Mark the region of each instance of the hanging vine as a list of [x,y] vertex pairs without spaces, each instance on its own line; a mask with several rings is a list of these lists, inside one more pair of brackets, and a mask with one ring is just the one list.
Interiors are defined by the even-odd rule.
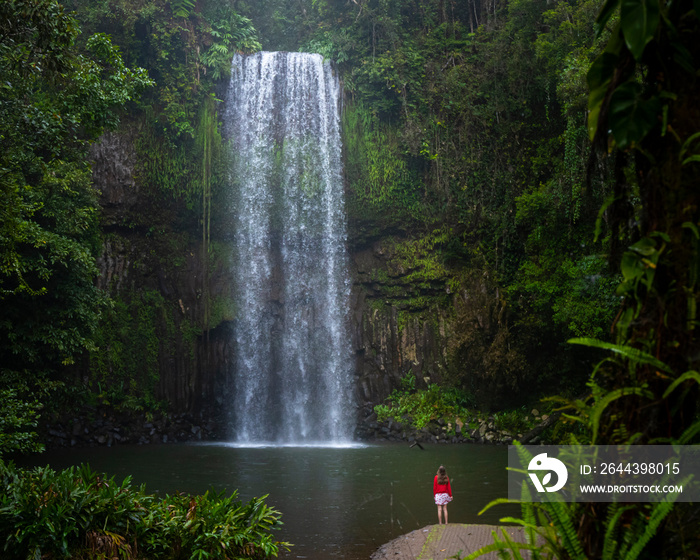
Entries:
[[209,282],[209,272],[211,241],[211,224],[213,159],[215,159],[217,150],[220,146],[221,140],[218,129],[218,119],[216,107],[216,99],[212,96],[208,96],[203,103],[198,129],[197,142],[201,151],[201,249],[202,257],[200,274],[201,280],[201,291],[203,302],[203,310],[202,321],[207,345],[209,338],[209,328],[211,313]]

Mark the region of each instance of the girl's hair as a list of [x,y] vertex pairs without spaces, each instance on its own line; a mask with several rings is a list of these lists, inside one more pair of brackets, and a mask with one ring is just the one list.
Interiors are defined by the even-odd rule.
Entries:
[[446,468],[442,465],[439,466],[437,473],[438,478],[437,480],[438,484],[443,485],[448,483],[449,479],[446,473]]

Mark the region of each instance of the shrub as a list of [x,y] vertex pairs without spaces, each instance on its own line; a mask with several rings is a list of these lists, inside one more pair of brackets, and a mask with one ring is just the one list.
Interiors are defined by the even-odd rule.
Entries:
[[407,417],[416,428],[423,428],[432,420],[451,417],[464,416],[468,414],[466,405],[469,401],[469,397],[461,391],[453,388],[445,388],[435,384],[431,384],[424,390],[416,390],[414,374],[407,374],[401,381],[401,389],[395,389],[384,404],[377,405],[374,409],[379,421],[391,418],[403,423]]
[[26,471],[0,461],[0,557],[10,560],[34,558],[48,560],[73,558],[84,559],[119,558],[123,560],[168,560],[253,558],[258,559],[277,557],[280,548],[287,549],[290,544],[273,540],[270,531],[281,525],[280,513],[265,504],[265,497],[256,498],[245,504],[238,499],[236,492],[227,497],[222,493],[207,493],[201,496],[178,494],[161,498],[146,493],[144,486],[135,488],[129,476],[120,484],[93,471],[86,464],[57,472],[47,467]]

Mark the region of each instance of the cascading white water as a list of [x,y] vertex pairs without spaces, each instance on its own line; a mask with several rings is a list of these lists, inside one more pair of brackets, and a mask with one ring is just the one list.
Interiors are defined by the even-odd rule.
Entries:
[[330,66],[319,54],[263,52],[248,56],[235,55],[226,102],[225,125],[232,152],[231,178],[232,198],[231,217],[235,243],[234,276],[236,298],[235,349],[231,436],[238,443],[340,443],[350,440],[352,433],[351,351],[347,323],[349,290],[339,114],[339,83]]

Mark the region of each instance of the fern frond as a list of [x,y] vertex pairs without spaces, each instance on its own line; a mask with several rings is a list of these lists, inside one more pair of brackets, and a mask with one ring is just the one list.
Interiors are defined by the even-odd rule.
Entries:
[[614,401],[623,397],[635,395],[644,397],[651,400],[654,399],[654,394],[649,390],[638,387],[627,387],[608,392],[603,398],[597,400],[592,408],[590,418],[592,433],[591,443],[595,444],[600,424],[600,420],[605,409]]
[[693,370],[691,370],[686,372],[677,378],[666,390],[663,395],[664,400],[681,384],[688,380],[695,380],[700,385],[700,373]]
[[640,519],[640,524],[644,532],[640,535],[636,534],[632,540],[630,549],[624,556],[624,560],[636,560],[641,553],[648,542],[656,533],[659,526],[672,510],[675,504],[675,501],[661,502],[657,503],[652,506],[652,511],[648,519]]
[[622,507],[618,504],[611,504],[608,509],[608,515],[605,524],[606,528],[604,541],[602,558],[605,560],[613,560],[619,557],[617,554],[619,544],[616,537],[617,525],[622,515],[627,511],[632,508],[632,506]]
[[195,2],[192,0],[170,0],[171,8],[174,16],[177,17],[188,18],[191,13],[195,7]]
[[518,542],[513,540],[503,527],[501,528],[502,536],[500,538],[496,531],[491,532],[495,543],[484,546],[462,559],[463,560],[472,560],[489,553],[496,552],[500,555],[506,551],[511,553],[513,560],[524,560],[521,551],[528,550],[534,553],[538,552],[540,547],[535,544]]
[[668,373],[672,373],[671,368],[653,356],[634,347],[604,342],[593,338],[572,338],[567,341],[571,344],[576,344],[603,349],[609,350],[626,358],[633,362],[647,364],[660,370]]
[[556,528],[562,544],[570,557],[575,560],[586,560],[586,559],[573,522],[573,514],[576,509],[575,504],[569,504],[561,502],[550,502],[543,505],[552,516],[552,521]]

